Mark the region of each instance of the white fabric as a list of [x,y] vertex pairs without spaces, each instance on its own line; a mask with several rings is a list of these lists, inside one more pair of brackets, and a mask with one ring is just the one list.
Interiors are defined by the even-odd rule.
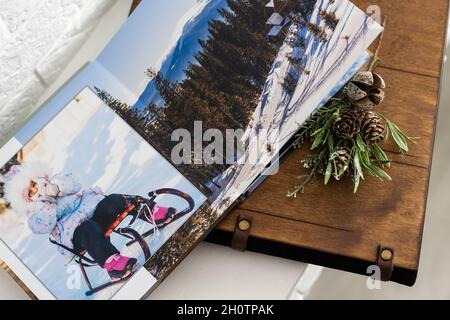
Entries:
[[0,145],[6,143],[23,122],[37,107],[37,102],[45,89],[53,83],[87,38],[102,16],[118,0],[0,0],[0,141]]

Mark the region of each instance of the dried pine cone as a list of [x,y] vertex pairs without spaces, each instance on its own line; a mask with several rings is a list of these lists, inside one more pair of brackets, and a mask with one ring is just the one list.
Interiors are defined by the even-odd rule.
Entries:
[[350,109],[345,110],[340,117],[336,119],[333,125],[333,130],[337,137],[341,139],[351,139],[359,133],[361,124],[361,116],[359,111],[353,108],[348,108]]
[[385,124],[382,118],[373,112],[367,112],[364,117],[362,127],[362,134],[365,142],[370,143],[377,143],[381,142],[384,138]]
[[347,87],[347,94],[349,98],[353,101],[355,105],[363,109],[368,110],[372,109],[380,104],[384,101],[385,95],[384,89],[386,88],[385,83],[382,77],[378,74],[371,72],[368,71],[364,72],[359,72],[350,82]]
[[340,180],[343,174],[344,173],[348,170],[351,158],[351,150],[347,147],[341,147],[336,151],[337,155],[337,156],[335,160],[337,170],[338,171],[334,173],[334,177],[336,180]]

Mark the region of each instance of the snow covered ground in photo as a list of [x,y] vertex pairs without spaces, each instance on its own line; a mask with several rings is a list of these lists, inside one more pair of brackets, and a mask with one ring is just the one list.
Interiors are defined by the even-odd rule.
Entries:
[[[97,185],[107,194],[116,193],[147,196],[148,192],[167,187],[178,189],[191,195],[195,201],[196,207],[191,214],[205,202],[205,197],[173,167],[108,107],[89,89],[85,89],[24,149],[26,161],[38,160],[47,162],[58,172],[70,172],[76,175],[86,189]],[[27,226],[26,218],[9,210],[0,220],[0,232],[1,238],[54,295],[60,299],[86,299],[85,293],[88,289],[81,277],[78,266],[72,262],[68,268],[69,259],[59,254],[56,247],[49,243],[49,236],[34,236]],[[161,230],[153,237],[148,239],[152,255],[160,248],[191,215],[188,215]],[[126,255],[138,257],[140,264],[144,263],[143,254],[138,244],[125,249],[126,240],[113,234],[112,241]],[[187,207],[186,202],[180,198],[169,196],[162,196],[157,203],[162,205],[171,206],[181,210]],[[109,281],[107,273],[98,267],[88,270],[93,285],[99,285]],[[94,295],[92,299],[110,299],[121,286],[117,285]],[[79,278],[80,289],[69,289],[67,283],[74,271]],[[148,224],[141,222],[136,224],[135,229],[141,232],[151,229]]]
[[[368,60],[367,49],[383,29],[371,18],[347,0],[318,0],[309,22],[314,23],[325,29],[325,23],[321,19],[320,14],[321,10],[335,13],[340,22],[334,31],[327,29],[327,41],[321,42],[306,28],[298,28],[293,24],[286,35],[286,41],[280,49],[269,75],[257,108],[244,136],[247,153],[233,166],[228,169],[222,176],[232,176],[229,183],[212,205],[218,217],[226,210],[227,206],[248,190],[251,185],[278,154],[282,146],[289,141],[298,130],[301,124],[305,122],[316,109],[322,106],[333,97]],[[292,96],[282,87],[287,74],[293,66],[287,57],[292,54],[297,55],[303,58],[305,72],[301,74]],[[292,36],[306,40],[305,49],[295,48],[288,41]]]

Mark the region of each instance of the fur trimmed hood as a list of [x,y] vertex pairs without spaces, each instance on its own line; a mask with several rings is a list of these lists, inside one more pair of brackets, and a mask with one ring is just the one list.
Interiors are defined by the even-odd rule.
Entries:
[[31,162],[21,165],[12,167],[8,173],[4,176],[5,180],[5,198],[10,203],[13,210],[17,213],[22,215],[26,215],[29,208],[33,205],[33,201],[28,198],[28,188],[30,181],[40,178],[49,178],[52,174],[52,170],[47,164],[38,162]]

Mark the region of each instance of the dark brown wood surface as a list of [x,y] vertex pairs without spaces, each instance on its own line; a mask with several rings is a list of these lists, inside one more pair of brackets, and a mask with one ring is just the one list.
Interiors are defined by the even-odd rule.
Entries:
[[[328,255],[334,263],[327,263],[340,269],[340,262],[351,260],[368,265],[375,263],[379,244],[395,249],[394,268],[410,271],[414,278],[418,269],[428,190],[438,104],[438,96],[446,31],[449,0],[433,0],[429,1],[413,0],[354,0],[355,4],[364,10],[370,5],[378,4],[388,19],[381,52],[382,64],[378,71],[385,79],[388,85],[386,102],[380,107],[382,112],[412,136],[420,138],[416,145],[411,145],[411,151],[406,158],[399,155],[392,143],[383,146],[395,163],[388,173],[393,177],[393,182],[382,182],[370,177],[362,185],[358,194],[354,196],[352,180],[344,181],[327,186],[309,187],[305,194],[295,199],[286,198],[286,192],[296,184],[296,177],[306,173],[299,163],[307,154],[307,147],[291,154],[283,163],[278,174],[269,178],[238,208],[228,215],[214,233],[232,234],[239,215],[243,214],[252,216],[254,221],[251,232],[251,238],[265,241],[262,243],[277,244],[276,248],[283,250],[283,245],[308,251],[304,259],[316,252],[320,258],[313,261],[318,263]],[[349,267],[342,268],[351,271],[356,264],[352,262]],[[137,0],[133,4],[133,9],[141,1]],[[255,250],[265,252],[264,247]]]
[[353,195],[351,179],[327,186],[309,187],[305,194],[295,199],[286,199],[286,192],[296,184],[296,177],[306,173],[299,163],[307,155],[307,148],[293,152],[282,164],[279,174],[269,178],[237,209],[232,212],[218,227],[219,231],[234,232],[236,218],[242,213],[253,216],[252,237],[333,255],[334,259],[341,257],[372,263],[376,261],[378,245],[383,245],[395,249],[394,267],[416,272],[418,268],[425,215],[436,120],[441,69],[447,22],[449,0],[436,0],[428,1],[414,0],[402,1],[380,0],[376,1],[356,0],[355,4],[364,9],[373,4],[378,4],[388,19],[381,52],[382,65],[378,70],[388,84],[386,101],[379,110],[412,136],[420,138],[416,145],[411,145],[411,151],[406,158],[401,157],[390,142],[384,147],[395,162],[389,173],[393,177],[393,182],[382,182],[370,177],[362,185],[358,194]]

